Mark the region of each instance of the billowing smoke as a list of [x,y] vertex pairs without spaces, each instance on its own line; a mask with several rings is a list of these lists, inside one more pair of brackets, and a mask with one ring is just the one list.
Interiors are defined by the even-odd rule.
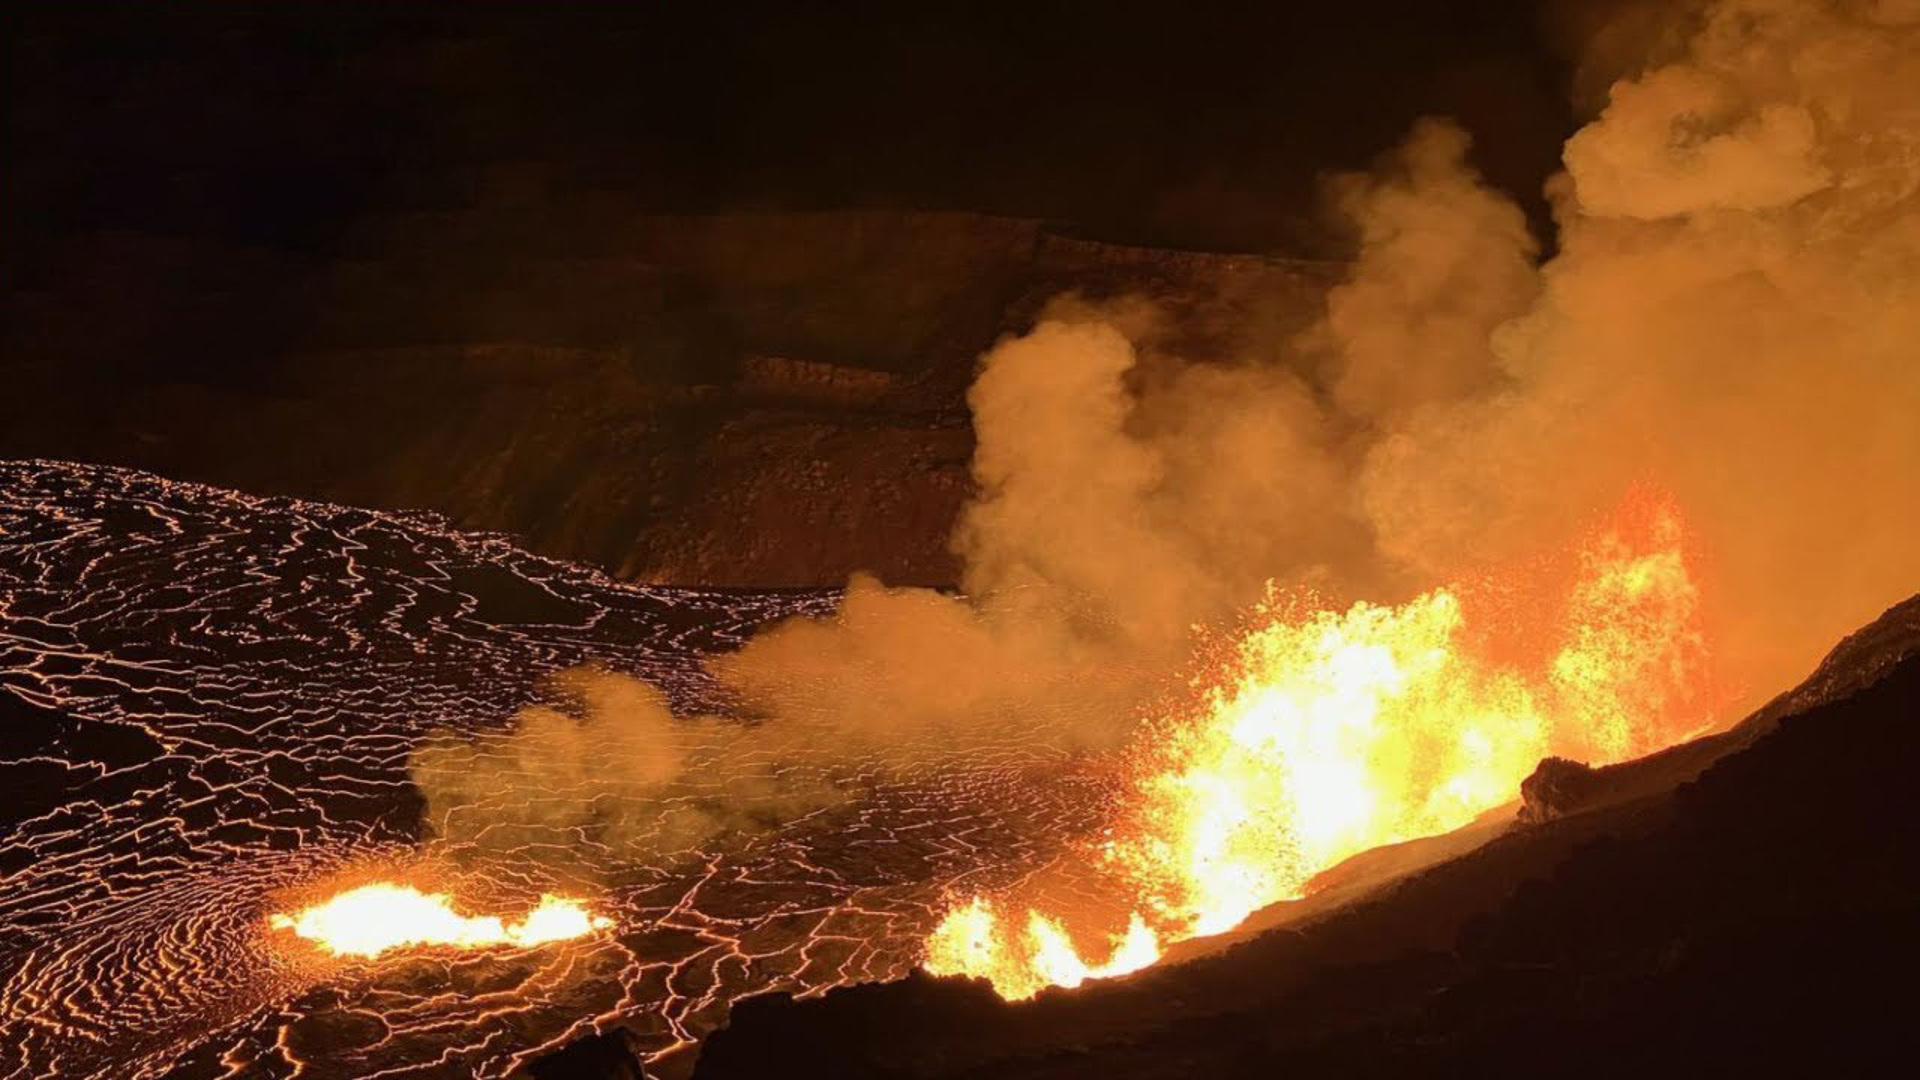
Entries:
[[1540,288],[1524,216],[1510,201],[1484,186],[1466,163],[1468,137],[1451,123],[1424,120],[1381,175],[1338,178],[1336,204],[1363,241],[1350,281],[1331,294],[1325,319],[1303,339],[1265,342],[1226,362],[1190,362],[1170,350],[1165,316],[1140,297],[1099,305],[1068,296],[1050,307],[1033,330],[989,351],[969,395],[979,445],[972,466],[979,494],[962,516],[952,540],[966,567],[962,598],[856,580],[836,618],[780,625],[713,666],[721,678],[771,715],[834,720],[861,731],[937,725],[953,740],[999,721],[1018,721],[1031,734],[1107,746],[1129,734],[1145,702],[1176,689],[1196,646],[1196,629],[1216,625],[1261,596],[1268,580],[1338,599],[1404,595],[1427,583],[1379,553],[1361,482],[1373,449],[1424,409],[1487,396],[1504,384],[1489,334],[1527,310]]
[[[1156,355],[1150,318],[1074,304],[988,354],[973,392],[980,494],[955,537],[967,565],[966,602],[892,593],[894,601],[939,611],[976,681],[991,685],[1010,665],[988,661],[997,648],[1055,676],[1091,661],[1147,679],[1177,667],[1190,630],[1256,598],[1263,580],[1315,586],[1331,599],[1387,598],[1559,545],[1639,484],[1669,491],[1694,529],[1721,669],[1748,694],[1769,693],[1804,671],[1826,644],[1920,584],[1920,238],[1920,4],[1729,0],[1706,8],[1666,4],[1662,26],[1634,7],[1625,40],[1654,43],[1666,61],[1618,80],[1603,111],[1566,144],[1566,173],[1554,181],[1559,251],[1542,266],[1519,208],[1472,173],[1466,135],[1447,121],[1423,121],[1379,175],[1335,180],[1336,204],[1360,236],[1360,255],[1313,334],[1218,365]],[[780,629],[723,666],[748,681],[796,629]],[[867,657],[851,627],[807,629],[818,643]],[[963,674],[941,680],[943,693],[981,696]],[[911,669],[918,646],[885,666]]]
[[475,741],[450,733],[428,741],[410,760],[411,776],[427,800],[426,819],[437,838],[455,848],[537,854],[545,847],[581,842],[669,856],[694,849],[716,835],[750,833],[839,803],[844,790],[807,756],[811,744],[793,725],[747,726],[705,716],[675,717],[663,692],[642,680],[593,668],[579,668],[554,677],[553,703],[522,708],[509,731]]
[[[780,624],[711,667],[764,721],[741,740],[854,746],[856,754],[957,753],[1006,734],[1097,748],[1124,738],[1147,701],[1178,689],[1201,627],[1221,624],[1274,581],[1337,601],[1398,600],[1434,584],[1560,545],[1638,484],[1658,485],[1683,509],[1702,555],[1707,625],[1722,675],[1752,697],[1782,688],[1837,636],[1920,586],[1920,6],[1913,0],[1725,0],[1711,5],[1628,5],[1624,22],[1593,27],[1594,69],[1620,72],[1597,116],[1566,144],[1566,172],[1552,183],[1558,251],[1542,265],[1520,209],[1473,173],[1467,135],[1445,120],[1424,120],[1378,174],[1333,181],[1334,203],[1359,236],[1359,257],[1310,334],[1192,363],[1167,344],[1150,298],[1110,305],[1063,299],[1032,330],[989,351],[972,390],[978,493],[952,539],[966,566],[961,596],[855,578],[836,617]],[[638,723],[575,758],[602,711],[562,721],[531,711],[505,749],[459,748],[424,754],[414,770],[435,808],[483,799],[484,756],[531,792],[615,783],[649,794],[688,770],[674,739],[690,726],[631,686]],[[740,803],[779,818],[820,803],[773,781]],[[739,824],[731,812],[696,818],[695,831]],[[1639,68],[1620,59],[1623,41],[1645,49]],[[632,759],[631,779],[592,780]]]
[[[1525,310],[1537,287],[1523,215],[1480,183],[1463,162],[1468,140],[1456,127],[1432,121],[1419,127],[1387,177],[1342,179],[1339,204],[1365,237],[1365,254],[1311,340],[1271,342],[1229,363],[1192,363],[1167,350],[1166,316],[1140,297],[1100,305],[1067,296],[1050,307],[1033,330],[991,349],[968,396],[979,444],[972,466],[978,494],[959,522],[952,543],[965,564],[962,598],[856,579],[837,617],[778,626],[712,666],[722,678],[771,715],[828,718],[861,731],[934,725],[950,740],[1004,721],[1076,745],[1109,746],[1129,733],[1144,701],[1175,688],[1196,644],[1195,633],[1259,598],[1269,579],[1338,596],[1405,591],[1414,583],[1377,558],[1356,480],[1370,439],[1418,405],[1486,390],[1496,370],[1486,343],[1491,328]],[[1394,372],[1418,348],[1432,361],[1411,375]]]
[[1560,253],[1540,271],[1540,300],[1490,339],[1502,379],[1493,392],[1419,411],[1368,452],[1357,488],[1383,557],[1423,575],[1446,575],[1470,560],[1501,558],[1550,539],[1638,476],[1672,490],[1695,528],[1706,563],[1710,625],[1725,670],[1752,692],[1770,692],[1803,672],[1831,640],[1920,585],[1920,399],[1920,3],[1727,0],[1698,15],[1683,56],[1615,84],[1605,109],[1566,144],[1567,175],[1556,186]]

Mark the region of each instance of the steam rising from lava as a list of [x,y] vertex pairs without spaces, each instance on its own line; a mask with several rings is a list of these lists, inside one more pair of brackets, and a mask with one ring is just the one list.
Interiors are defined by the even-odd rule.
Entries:
[[[1444,120],[1423,121],[1379,174],[1335,181],[1336,205],[1360,236],[1359,256],[1314,331],[1219,362],[1185,358],[1150,302],[1059,302],[1032,330],[989,351],[972,390],[978,490],[952,541],[965,562],[964,597],[854,579],[837,617],[784,623],[709,667],[766,722],[743,733],[734,752],[772,756],[848,743],[885,754],[964,756],[981,732],[1015,726],[1032,738],[1094,748],[1132,746],[1136,818],[1108,849],[1127,885],[1116,906],[1181,933],[1220,928],[1363,843],[1449,828],[1505,798],[1538,755],[1559,749],[1602,761],[1648,750],[1708,721],[1706,682],[1732,687],[1749,701],[1806,668],[1820,646],[1920,580],[1920,357],[1920,8],[1907,1],[1725,0],[1669,6],[1628,39],[1685,42],[1617,82],[1600,114],[1570,140],[1551,192],[1559,225],[1557,252],[1542,265],[1519,209],[1473,173],[1466,134]],[[661,753],[680,722],[635,688],[632,730],[529,712],[511,742],[422,754],[414,770],[439,826],[477,836],[531,814],[600,815],[628,796],[655,800],[690,763]],[[1403,728],[1405,790],[1363,784],[1370,826],[1344,830],[1352,784],[1318,795],[1291,753],[1261,783],[1274,805],[1237,808],[1265,843],[1298,847],[1233,902],[1196,901],[1192,876],[1162,882],[1168,838],[1142,820],[1190,821],[1203,767],[1233,772],[1246,740],[1321,746],[1358,717]],[[1557,609],[1565,618],[1528,666],[1476,657],[1475,582],[1509,581],[1508,609]],[[1022,924],[1042,985],[1135,967],[1147,951],[1129,923],[1108,966],[1081,963],[1061,925],[1040,914]],[[1596,514],[1652,484],[1686,514],[1686,543],[1588,537]],[[1224,626],[1263,596],[1231,669],[1203,701],[1175,709],[1200,628]],[[1301,680],[1344,679],[1347,661],[1389,664],[1328,722],[1269,715]],[[935,947],[937,966],[974,971],[966,951],[991,950],[993,906],[963,899]],[[701,828],[727,827],[824,803],[753,791],[704,806]],[[1517,567],[1568,550],[1587,552],[1584,576],[1513,584]],[[554,800],[489,797],[488,791],[571,792]],[[1626,637],[1608,612],[1646,615]],[[627,829],[621,833],[654,844],[671,828]],[[1701,666],[1698,640],[1714,642],[1712,673]]]
[[[843,794],[829,778],[813,772],[775,769],[811,743],[810,733],[794,725],[741,726],[713,717],[675,717],[664,692],[638,679],[588,667],[565,672],[550,681],[555,701],[521,709],[510,731],[477,741],[446,733],[416,750],[409,765],[414,780],[427,799],[426,817],[443,844],[486,851],[513,851],[520,859],[559,829],[620,850],[669,856],[721,834],[756,831],[840,802]],[[709,767],[722,758],[730,763],[725,791],[712,787]]]

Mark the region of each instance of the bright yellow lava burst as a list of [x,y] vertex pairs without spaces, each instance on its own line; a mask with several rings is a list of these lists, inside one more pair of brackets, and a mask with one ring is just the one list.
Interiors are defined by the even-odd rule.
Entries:
[[446,946],[462,948],[528,947],[584,936],[612,925],[610,919],[594,915],[578,901],[550,894],[543,895],[538,905],[518,921],[509,923],[497,916],[468,916],[456,912],[447,893],[424,893],[410,886],[378,882],[347,890],[322,903],[293,914],[274,914],[269,921],[272,928],[289,930],[334,955],[372,958],[393,949],[420,946]]
[[1681,553],[1678,518],[1664,505],[1628,541],[1619,529],[1602,533],[1582,551],[1556,639],[1538,662],[1497,664],[1477,657],[1460,593],[1441,588],[1394,607],[1370,604],[1306,613],[1271,596],[1235,648],[1229,675],[1206,694],[1198,721],[1152,723],[1139,752],[1129,800],[1112,838],[1094,855],[1115,896],[1133,909],[1127,931],[1109,941],[1109,960],[1094,965],[1081,957],[1059,919],[1031,910],[1023,920],[982,896],[954,906],[926,942],[926,970],[988,978],[1009,999],[1136,970],[1158,960],[1163,943],[1228,930],[1260,907],[1300,896],[1313,875],[1367,849],[1456,829],[1517,796],[1520,782],[1550,753],[1604,763],[1644,754],[1697,732],[1700,716],[1680,722],[1698,671],[1697,592]]

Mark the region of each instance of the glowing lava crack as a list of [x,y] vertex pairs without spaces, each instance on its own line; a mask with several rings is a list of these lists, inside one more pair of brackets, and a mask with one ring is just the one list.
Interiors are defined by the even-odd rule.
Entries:
[[585,936],[613,925],[609,918],[594,915],[578,901],[545,893],[536,907],[517,922],[504,922],[499,916],[470,916],[457,913],[447,893],[424,893],[413,887],[377,881],[345,892],[293,915],[274,914],[269,921],[273,929],[289,931],[338,956],[372,957],[397,949],[419,946],[448,946],[462,948],[531,947]]

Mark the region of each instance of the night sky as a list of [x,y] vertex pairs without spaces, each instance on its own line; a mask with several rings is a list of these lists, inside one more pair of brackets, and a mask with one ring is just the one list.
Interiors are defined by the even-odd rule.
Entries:
[[1366,0],[1334,4],[521,4],[15,5],[4,34],[7,276],[29,283],[82,234],[123,229],[324,252],[358,216],[463,204],[520,190],[642,211],[880,207],[966,210],[1047,219],[1103,239],[1218,250],[1303,251],[1336,243],[1316,227],[1316,177],[1328,169],[1364,167],[1423,113],[1453,114],[1478,136],[1481,167],[1543,217],[1536,194],[1571,126],[1565,63],[1550,46],[1540,4],[1497,0],[1469,4]]

